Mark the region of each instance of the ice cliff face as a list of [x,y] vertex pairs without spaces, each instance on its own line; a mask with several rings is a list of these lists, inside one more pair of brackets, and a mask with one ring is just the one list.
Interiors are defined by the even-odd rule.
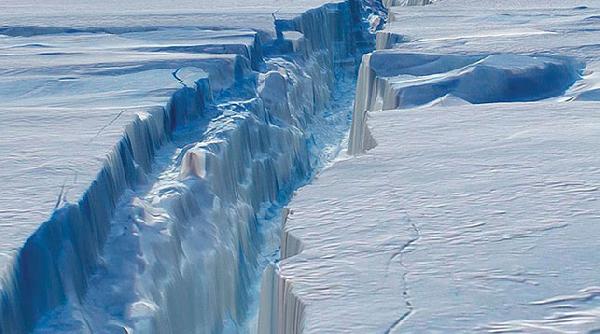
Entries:
[[[315,8],[297,17],[276,19],[277,38],[265,41],[257,37],[249,48],[207,46],[183,50],[235,56],[213,57],[201,63],[200,69],[179,68],[171,74],[183,87],[173,92],[167,105],[137,115],[107,158],[96,178],[78,202],[61,206],[23,245],[12,265],[3,274],[0,286],[0,333],[57,332],[121,333],[127,331],[150,333],[210,333],[241,330],[250,313],[250,294],[264,264],[260,256],[264,225],[271,213],[287,201],[295,189],[307,181],[319,163],[320,145],[316,129],[331,130],[324,119],[335,85],[335,72],[344,65],[354,66],[357,55],[374,44],[367,33],[367,8],[377,15],[365,2],[346,1]],[[183,46],[164,48],[157,46],[143,51],[178,52]]]
[[[420,106],[535,101],[549,98],[597,101],[597,87],[598,51],[592,31],[596,31],[595,6],[581,6],[575,1],[545,3],[548,7],[540,8],[540,3],[453,0],[439,2],[435,1],[424,7],[405,7],[406,2],[388,2],[392,6],[389,15],[391,23],[377,33],[376,52],[365,56],[360,70],[349,152],[358,153],[373,146],[373,141],[364,125],[367,110],[375,111],[412,108]],[[565,20],[554,20],[548,13],[553,10],[561,12]],[[440,15],[446,18],[440,21]]]
[[562,95],[581,75],[585,66],[576,60],[566,57],[534,56],[505,54],[506,55],[467,55],[463,56],[451,55],[409,54],[397,51],[388,51],[382,50],[364,56],[359,75],[349,147],[349,153],[354,154],[373,147],[374,143],[365,124],[366,112],[411,108],[435,102],[442,103],[463,103],[472,104],[533,101]]

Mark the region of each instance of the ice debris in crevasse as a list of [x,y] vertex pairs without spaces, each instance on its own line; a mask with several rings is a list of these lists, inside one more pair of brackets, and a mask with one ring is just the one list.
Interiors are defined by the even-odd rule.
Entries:
[[[338,143],[349,124],[350,80],[337,81],[353,71],[360,54],[374,45],[373,37],[367,33],[369,4],[358,1],[269,3],[259,8],[249,2],[229,13],[232,23],[227,25],[206,7],[190,4],[192,13],[151,12],[155,2],[148,3],[149,14],[141,16],[125,4],[122,12],[83,16],[52,13],[40,15],[23,26],[18,8],[7,5],[6,26],[0,29],[2,48],[9,56],[1,58],[0,111],[3,152],[12,152],[2,162],[2,227],[3,234],[0,293],[0,333],[112,332],[200,333],[250,330],[261,268],[266,264],[263,252],[272,217],[298,187],[306,182],[327,156],[334,156]],[[237,4],[226,2],[215,8],[226,13]]]

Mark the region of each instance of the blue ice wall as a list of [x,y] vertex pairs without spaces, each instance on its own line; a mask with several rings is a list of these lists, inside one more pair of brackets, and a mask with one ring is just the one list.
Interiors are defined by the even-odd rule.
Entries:
[[[219,101],[212,101],[211,81],[204,78],[175,92],[166,107],[150,111],[127,126],[122,138],[114,147],[96,178],[78,201],[58,209],[24,244],[9,271],[4,273],[0,282],[0,334],[56,331],[67,328],[81,332],[122,332],[128,330],[151,333],[205,333],[222,331],[225,323],[240,324],[247,314],[249,286],[258,269],[258,215],[267,208],[285,202],[297,187],[307,180],[317,165],[311,129],[319,120],[319,114],[328,104],[334,85],[336,67],[344,65],[354,65],[357,55],[374,44],[364,32],[366,4],[349,0],[316,8],[290,20],[276,20],[277,39],[263,46],[259,43],[245,56],[255,72],[251,75],[239,75],[234,87],[244,87],[245,93],[223,92]],[[108,259],[119,256],[110,230],[123,226],[133,229],[131,241],[144,263],[128,277],[134,287],[117,313],[104,304],[91,308],[88,295],[93,292],[110,297],[114,291],[103,291],[102,273],[97,273],[101,253]],[[151,178],[156,153],[171,141],[174,133],[207,115],[208,107],[219,110],[218,116],[211,120],[201,140],[186,146],[177,159],[172,196],[158,195],[155,202],[144,201],[152,192],[135,192]],[[123,263],[128,264],[128,254],[121,254]],[[139,304],[153,305],[140,311]],[[152,229],[159,223],[163,230]]]
[[90,187],[76,203],[67,205],[55,211],[49,220],[43,224],[27,241],[16,258],[11,271],[3,275],[1,282],[0,333],[22,333],[29,332],[38,319],[50,310],[65,302],[69,294],[76,299],[82,299],[87,289],[87,279],[96,269],[98,254],[101,250],[110,228],[111,217],[119,199],[125,190],[135,186],[143,174],[150,169],[154,153],[164,142],[168,141],[173,131],[190,119],[198,117],[203,113],[211,94],[207,79],[200,79],[193,88],[185,87],[174,93],[169,103],[163,108],[150,111],[145,119],[139,118],[127,127],[122,138],[107,157],[103,167]]

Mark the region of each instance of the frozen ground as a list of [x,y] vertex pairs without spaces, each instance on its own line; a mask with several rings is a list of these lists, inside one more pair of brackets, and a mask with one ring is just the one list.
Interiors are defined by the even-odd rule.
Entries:
[[260,324],[270,333],[436,333],[459,332],[594,333],[600,330],[596,241],[600,235],[597,198],[599,177],[597,156],[600,67],[600,1],[491,1],[441,0],[427,6],[390,8],[390,21],[377,35],[377,52],[364,56],[359,75],[348,156],[342,156],[312,183],[297,192],[289,207],[281,244],[282,260],[268,269],[264,277]]

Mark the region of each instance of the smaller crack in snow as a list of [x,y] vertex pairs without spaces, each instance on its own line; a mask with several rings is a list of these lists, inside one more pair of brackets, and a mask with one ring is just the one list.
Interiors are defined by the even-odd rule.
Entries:
[[55,205],[54,210],[58,209],[64,199],[65,188],[66,184],[67,181],[65,180],[62,185],[60,189],[60,191],[58,195],[57,201]]
[[[68,201],[67,198],[68,193],[71,188],[72,187],[66,188],[67,183],[67,179],[65,177],[65,179],[61,187],[60,186],[60,191],[58,195],[57,201],[55,205],[54,210],[58,209],[61,205],[62,203],[66,203]],[[74,177],[73,184],[74,186],[77,182],[78,176],[78,172],[76,171]]]
[[412,309],[406,312],[389,327],[384,333],[386,334],[390,334],[392,330],[393,330],[399,325],[412,313]]
[[408,311],[404,313],[401,317],[394,321],[384,333],[387,334],[392,333],[392,331],[401,326],[404,321],[413,313],[414,307],[410,300],[410,295],[408,291],[407,284],[407,279],[408,271],[406,266],[404,263],[404,254],[412,251],[408,248],[415,243],[420,239],[421,235],[420,231],[418,227],[415,223],[411,222],[410,218],[408,219],[416,235],[406,243],[396,252],[389,259],[386,272],[386,276],[388,275],[389,267],[392,261],[399,257],[400,261],[400,265],[404,268],[404,272],[402,275],[403,290],[402,294],[404,298],[406,307],[407,307]]
[[88,142],[88,144],[90,144],[97,138],[98,138],[103,131],[117,121],[117,119],[127,110],[122,110],[108,123],[101,128]]
[[187,87],[187,85],[179,78],[178,73],[181,69],[182,68],[180,68],[176,69],[173,73],[172,71],[172,76],[180,83],[185,87]]

